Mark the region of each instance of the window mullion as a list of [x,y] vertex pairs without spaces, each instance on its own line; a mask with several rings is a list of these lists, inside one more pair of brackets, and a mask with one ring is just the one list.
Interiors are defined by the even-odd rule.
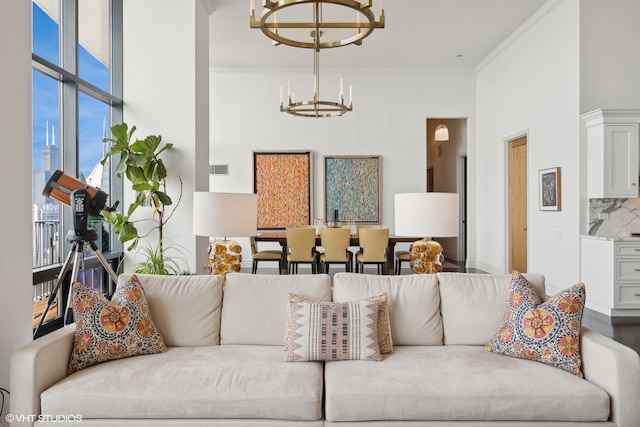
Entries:
[[[61,115],[62,165],[64,173],[78,178],[79,167],[78,162],[78,95],[77,82],[70,80],[64,80],[61,85]],[[73,75],[77,75],[77,52],[78,26],[77,22],[78,12],[77,0],[61,0],[60,28],[61,38],[60,47],[61,67]],[[64,249],[62,253],[63,260],[72,247],[66,238],[66,233],[73,228],[72,215],[65,215],[66,209],[61,207],[61,222],[62,226],[60,240]]]

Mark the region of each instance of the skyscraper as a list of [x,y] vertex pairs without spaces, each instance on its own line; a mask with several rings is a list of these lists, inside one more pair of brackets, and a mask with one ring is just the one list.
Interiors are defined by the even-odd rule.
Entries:
[[50,142],[49,135],[49,124],[47,120],[46,140],[41,152],[41,170],[34,173],[32,179],[32,211],[33,233],[33,268],[54,263],[60,262],[60,247],[59,234],[60,206],[57,202],[41,194],[54,171],[61,167],[59,146],[55,145],[55,127],[51,126],[52,136]]

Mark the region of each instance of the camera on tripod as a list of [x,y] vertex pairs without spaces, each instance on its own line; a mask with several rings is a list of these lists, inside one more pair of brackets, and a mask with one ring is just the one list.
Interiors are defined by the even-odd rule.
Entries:
[[[46,316],[58,293],[60,287],[69,268],[73,262],[73,268],[69,285],[78,280],[81,256],[84,250],[85,243],[88,243],[91,249],[110,276],[113,282],[117,284],[117,276],[108,263],[98,248],[95,242],[98,238],[97,230],[88,227],[89,216],[99,216],[104,209],[110,210],[115,209],[116,203],[113,208],[105,207],[108,196],[105,192],[68,175],[60,170],[56,170],[47,183],[43,191],[43,195],[58,201],[70,207],[72,211],[73,230],[69,230],[66,237],[71,246],[69,253],[63,264],[54,289],[50,296],[39,323],[34,332],[35,338]],[[67,312],[64,316],[64,325],[72,322],[73,318],[70,305],[71,299],[71,293],[69,290],[69,297],[67,303]]]

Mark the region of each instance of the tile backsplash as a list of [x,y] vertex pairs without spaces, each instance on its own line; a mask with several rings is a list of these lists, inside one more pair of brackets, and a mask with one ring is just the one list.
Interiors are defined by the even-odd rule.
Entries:
[[640,232],[640,198],[635,198],[631,199],[589,199],[589,235],[609,237],[628,237],[631,232]]

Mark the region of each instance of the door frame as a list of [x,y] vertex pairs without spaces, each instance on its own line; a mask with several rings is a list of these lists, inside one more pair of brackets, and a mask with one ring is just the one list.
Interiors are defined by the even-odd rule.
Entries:
[[468,231],[467,226],[468,222],[467,215],[467,201],[468,185],[467,166],[468,157],[467,152],[458,155],[457,163],[458,163],[457,191],[459,195],[459,231],[457,251],[458,257],[457,261],[459,262],[464,261],[464,265],[466,266],[468,256],[467,253],[467,237]]
[[503,138],[504,150],[504,174],[505,178],[504,193],[504,198],[505,202],[504,207],[505,222],[504,227],[505,234],[504,245],[505,250],[504,257],[505,273],[509,273],[508,269],[510,265],[510,208],[509,185],[508,181],[509,177],[509,144],[513,141],[526,136],[527,158],[527,174],[526,178],[527,186],[527,245],[527,265],[529,265],[529,240],[528,226],[529,220],[528,216],[530,199],[529,195],[531,194],[530,189],[530,154],[529,150],[530,146],[529,129],[524,130],[507,136]]

